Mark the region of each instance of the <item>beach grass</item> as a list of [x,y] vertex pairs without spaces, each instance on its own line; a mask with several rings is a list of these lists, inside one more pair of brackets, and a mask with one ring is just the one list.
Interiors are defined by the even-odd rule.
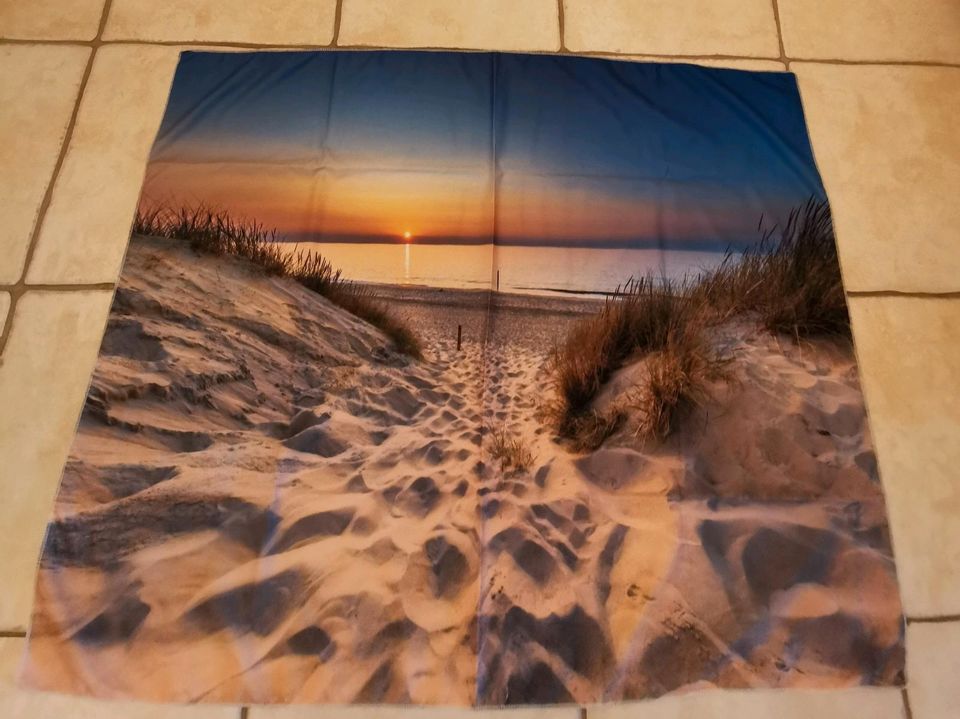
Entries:
[[627,403],[636,413],[638,418],[635,434],[644,438],[665,439],[677,429],[694,408],[702,405],[709,398],[708,389],[710,382],[728,378],[728,358],[722,356],[710,347],[702,332],[688,332],[671,339],[657,352],[651,353],[647,360],[645,378],[632,390]]
[[830,208],[825,200],[812,199],[791,212],[783,228],[768,231],[757,244],[739,255],[729,252],[718,268],[699,277],[689,291],[698,304],[706,305],[715,316],[721,319],[748,311],[758,312],[763,325],[771,331],[796,337],[825,336],[850,337],[850,326]]
[[504,428],[493,434],[491,445],[491,456],[501,462],[501,467],[504,472],[524,472],[529,470],[536,461],[532,451],[520,435],[511,436]]
[[693,332],[698,320],[692,316],[695,306],[679,287],[670,284],[658,285],[651,277],[640,277],[617,289],[598,314],[575,325],[564,340],[553,349],[551,360],[556,396],[545,408],[561,436],[575,439],[580,448],[587,449],[602,442],[619,424],[616,412],[598,413],[591,406],[595,396],[626,359],[634,354],[661,350],[670,342],[682,346],[680,336]]
[[416,334],[381,301],[370,288],[343,278],[341,270],[333,268],[329,260],[317,252],[301,250],[295,253],[286,252],[276,232],[255,221],[237,220],[224,211],[201,205],[174,209],[164,207],[138,208],[132,230],[135,234],[184,240],[197,252],[219,256],[228,255],[246,259],[262,269],[267,275],[288,277],[384,332],[399,352],[418,359],[422,358],[422,348]]
[[782,230],[766,232],[757,245],[740,254],[729,252],[716,269],[682,282],[659,281],[649,276],[631,280],[612,295],[597,314],[578,323],[554,349],[551,360],[554,397],[545,404],[547,417],[560,436],[571,440],[576,450],[594,449],[615,431],[625,412],[621,407],[600,412],[592,404],[604,384],[630,359],[646,359],[648,369],[625,403],[639,415],[637,434],[662,440],[674,431],[687,413],[705,399],[708,382],[726,377],[727,360],[709,345],[708,328],[737,317],[754,317],[769,331],[794,337],[849,336],[850,330],[830,212],[826,201],[813,199],[791,212]]

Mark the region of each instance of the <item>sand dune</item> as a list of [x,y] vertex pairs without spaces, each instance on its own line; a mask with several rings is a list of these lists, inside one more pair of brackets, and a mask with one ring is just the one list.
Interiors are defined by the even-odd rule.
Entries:
[[472,702],[475,671],[474,616],[478,567],[475,471],[481,438],[478,333],[467,338],[465,354],[439,341],[428,364],[415,364],[389,350],[385,338],[372,328],[288,280],[266,278],[239,261],[196,256],[174,241],[135,239],[131,248],[45,550],[26,678],[31,683],[105,695],[132,695],[158,699]]
[[[380,332],[288,280],[266,278],[238,260],[196,256],[175,240],[133,239],[78,435],[67,466],[38,578],[37,603],[23,678],[29,685],[106,696],[245,702],[543,703],[631,698],[702,686],[823,686],[902,682],[902,623],[882,499],[853,358],[840,347],[780,344],[743,323],[723,326],[712,339],[734,356],[736,381],[720,384],[682,432],[661,445],[643,445],[627,427],[594,453],[574,454],[558,443],[537,412],[547,392],[546,350],[591,303],[529,300],[485,295],[395,290],[394,304],[424,338],[425,360],[417,363],[393,352]],[[527,443],[535,460],[525,471],[505,471],[489,452],[496,430]],[[643,362],[626,365],[597,402],[612,402]],[[456,351],[456,325],[464,326],[464,349]]]
[[[734,381],[715,384],[712,399],[664,444],[637,441],[631,421],[599,450],[580,456],[561,451],[534,411],[547,372],[541,344],[517,338],[517,318],[494,314],[485,417],[490,425],[527,438],[537,461],[528,476],[512,476],[485,499],[499,503],[484,529],[486,556],[482,581],[479,699],[485,703],[591,701],[654,696],[686,687],[825,686],[902,683],[903,626],[882,498],[852,352],[826,342],[792,346],[743,323],[721,326],[711,340],[733,358]],[[627,364],[597,399],[598,408],[622,395],[644,362]],[[544,323],[532,316],[525,320],[539,327]]]

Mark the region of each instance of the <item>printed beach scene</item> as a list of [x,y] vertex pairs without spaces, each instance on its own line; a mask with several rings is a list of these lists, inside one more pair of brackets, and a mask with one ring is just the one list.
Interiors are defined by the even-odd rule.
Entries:
[[44,543],[22,683],[53,691],[165,701],[493,705],[615,701],[714,688],[902,685],[904,625],[883,497],[856,362],[828,201],[817,173],[793,75],[555,56],[425,52],[189,53],[183,54],[153,151],[99,357]]

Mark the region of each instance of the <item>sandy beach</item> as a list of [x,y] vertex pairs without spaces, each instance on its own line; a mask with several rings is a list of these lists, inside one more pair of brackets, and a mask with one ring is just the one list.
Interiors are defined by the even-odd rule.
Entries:
[[[903,683],[903,625],[880,485],[852,350],[824,341],[789,344],[741,320],[713,328],[710,341],[731,357],[732,381],[720,383],[681,431],[657,444],[639,439],[628,423],[593,452],[574,452],[557,439],[541,415],[550,391],[548,352],[575,321],[599,309],[595,299],[381,286],[375,290],[423,341],[423,361],[397,354],[378,330],[288,279],[267,277],[242,259],[196,255],[177,240],[133,237],[41,562],[24,682],[32,686],[105,696],[181,701],[478,704],[595,702],[709,687],[789,687]],[[520,440],[533,457],[529,467],[506,470],[490,453],[497,433]],[[596,400],[600,405],[626,390],[643,362],[626,363]]]

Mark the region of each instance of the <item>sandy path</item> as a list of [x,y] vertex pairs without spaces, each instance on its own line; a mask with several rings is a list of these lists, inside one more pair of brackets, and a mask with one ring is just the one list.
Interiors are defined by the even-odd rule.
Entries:
[[502,431],[527,443],[536,460],[528,472],[506,473],[491,459],[480,490],[485,558],[481,575],[479,702],[490,703],[594,701],[602,697],[624,654],[623,642],[636,630],[646,606],[675,552],[677,520],[667,501],[668,484],[656,476],[639,477],[646,460],[633,448],[606,449],[581,457],[561,448],[536,411],[549,392],[546,363],[549,349],[576,317],[500,310],[492,313],[484,410],[488,447],[492,433]]

